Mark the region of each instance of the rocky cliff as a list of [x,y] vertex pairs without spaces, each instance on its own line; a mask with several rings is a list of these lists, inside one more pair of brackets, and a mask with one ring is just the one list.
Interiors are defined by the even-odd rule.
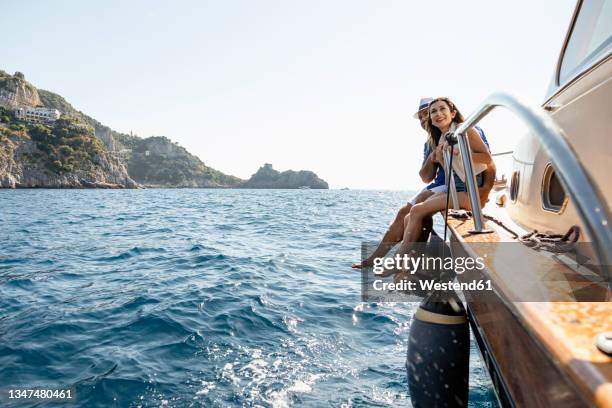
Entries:
[[[143,186],[158,187],[249,188],[328,188],[327,183],[308,171],[288,171],[280,173],[267,163],[247,181],[223,173],[205,165],[201,160],[176,143],[163,136],[144,138],[117,132],[75,108],[61,96],[52,92],[35,88],[20,72],[12,75],[0,70],[0,187],[137,187],[139,182]],[[54,123],[37,125],[29,124],[16,119],[12,110],[24,106],[42,106],[59,110],[62,114],[61,119]]]
[[[72,188],[85,187],[118,188],[138,186],[129,176],[125,164],[108,150],[95,136],[94,127],[65,101],[57,95],[37,90],[33,85],[26,81],[24,75],[18,72],[12,75],[0,70],[0,188],[30,187]],[[35,107],[42,106],[57,108],[66,113],[61,119],[52,124],[28,124],[16,119],[13,112],[16,107]],[[50,95],[60,101],[60,107],[45,103]]]
[[295,171],[291,170],[280,172],[274,169],[271,164],[266,163],[247,181],[239,185],[240,188],[260,188],[264,189],[268,188],[291,189],[303,188],[320,189],[329,189],[328,183],[321,179],[314,173],[310,171]]
[[80,111],[76,109],[61,96],[52,92],[40,89],[38,93],[44,106],[57,109],[67,116],[92,127],[96,137],[102,141],[108,151],[113,152],[123,163],[127,169],[129,176],[136,182],[148,187],[171,187],[175,188],[188,187],[232,187],[243,181],[236,177],[225,174],[207,166],[197,157],[191,154],[187,150],[163,136],[144,138],[115,131]]
[[25,80],[24,75],[18,71],[13,76],[1,70],[0,71],[0,106],[15,108],[21,106],[38,106],[43,105],[41,101],[36,88]]
[[[168,187],[232,187],[242,181],[238,178],[226,175],[206,166],[202,161],[165,137],[142,138],[117,132],[75,108],[60,95],[34,87],[19,73],[12,75],[0,70],[0,172],[0,187],[7,187],[109,187],[133,187],[139,185],[134,180],[149,186]],[[62,114],[62,119],[56,124],[34,126],[17,120],[12,111],[19,106],[41,106],[58,109]],[[66,132],[71,133],[71,138],[66,138]]]
[[117,151],[123,147],[116,142],[117,138],[129,137],[129,135],[119,133],[104,125],[98,121],[75,108],[61,96],[52,92],[38,88],[38,95],[43,106],[58,109],[65,116],[74,119],[79,122],[91,126],[94,130],[95,136],[101,140],[109,151]]
[[[196,188],[201,187],[212,188],[232,187],[243,181],[239,178],[225,174],[207,166],[197,157],[191,154],[187,150],[163,136],[156,136],[148,138],[132,140],[131,151],[128,161],[128,172],[136,181],[145,185],[155,187],[189,187]],[[123,143],[130,143],[124,139]]]
[[103,148],[101,144],[93,135],[87,133],[87,128],[75,126],[62,135],[62,131],[73,125],[65,122],[51,128],[40,125],[32,128],[0,125],[0,187],[6,188],[27,187],[71,188],[91,187],[106,188],[132,188],[138,186],[129,176],[123,163]]

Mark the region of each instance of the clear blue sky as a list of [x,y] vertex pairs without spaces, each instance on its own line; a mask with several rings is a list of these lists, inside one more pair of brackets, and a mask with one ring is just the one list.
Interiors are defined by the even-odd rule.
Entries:
[[[438,1],[434,2],[354,0],[332,1],[107,1],[103,2],[61,1],[46,2],[13,0],[2,4],[0,31],[3,45],[0,69],[11,72],[22,71],[33,85],[59,93],[79,109],[121,132],[133,131],[140,136],[166,135],[200,157],[205,163],[224,172],[246,178],[268,161],[278,169],[312,169],[335,188],[415,189],[421,185],[418,175],[425,135],[412,116],[420,96],[450,96],[466,115],[488,94],[496,90],[509,90],[539,105],[552,75],[575,2],[571,0],[527,1]],[[497,114],[484,124],[494,151],[511,149],[524,130],[507,115]]]

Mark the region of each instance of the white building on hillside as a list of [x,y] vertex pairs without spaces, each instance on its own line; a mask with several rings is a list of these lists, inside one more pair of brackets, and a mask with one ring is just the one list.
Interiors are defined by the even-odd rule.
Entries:
[[28,122],[35,123],[51,123],[59,119],[61,114],[59,110],[55,109],[40,107],[23,107],[15,109],[15,116],[19,119],[24,120]]

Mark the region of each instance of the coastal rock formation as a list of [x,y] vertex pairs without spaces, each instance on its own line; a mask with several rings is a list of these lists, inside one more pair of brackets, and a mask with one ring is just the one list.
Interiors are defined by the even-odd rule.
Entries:
[[65,115],[88,125],[94,129],[95,136],[103,142],[107,150],[113,152],[125,165],[131,178],[137,182],[149,187],[192,188],[209,188],[232,187],[243,181],[236,177],[225,174],[207,166],[197,157],[191,154],[184,148],[162,136],[143,138],[134,135],[117,132],[85,114],[77,110],[61,96],[52,92],[44,90],[39,90],[40,98],[45,106],[57,109]]
[[[115,131],[75,108],[61,96],[49,91],[38,89],[26,81],[24,75],[18,72],[12,75],[0,70],[0,187],[41,187],[132,188],[140,185],[148,187],[197,188],[301,188],[328,189],[328,184],[311,171],[288,171],[280,173],[269,164],[265,165],[247,181],[223,173],[205,165],[201,160],[176,143],[163,136],[143,138]],[[14,108],[42,106],[60,111],[62,116],[56,122],[35,125],[18,119],[14,114]]]
[[33,107],[42,105],[41,100],[36,88],[25,80],[24,74],[17,72],[12,76],[4,71],[0,70],[0,106],[15,108],[21,106],[31,106]]
[[128,163],[128,172],[137,182],[147,186],[156,187],[169,187],[214,188],[233,187],[243,181],[239,178],[225,174],[207,166],[197,157],[191,154],[184,148],[164,136],[154,136],[143,139],[134,137],[130,140],[123,139],[123,143],[128,143],[130,152]]
[[313,189],[329,189],[328,183],[321,179],[311,171],[296,171],[290,170],[282,172],[273,169],[272,164],[266,163],[248,180],[237,187],[243,188],[250,188],[267,189],[271,188],[286,189],[308,188]]
[[126,167],[120,160],[104,149],[99,141],[89,132],[90,128],[83,127],[62,118],[53,126],[38,125],[30,127],[14,124],[8,125],[0,124],[0,188],[29,187],[70,188],[90,187],[109,188],[133,188],[138,186],[129,176]]
[[0,187],[5,188],[33,187],[64,188],[96,187],[101,188],[136,188],[136,184],[128,175],[124,165],[114,158],[104,153],[94,157],[92,161],[79,162],[79,166],[68,172],[59,171],[48,166],[48,162],[44,157],[44,152],[40,151],[32,141],[20,136],[17,137],[4,137],[0,146]]
[[61,112],[63,116],[71,118],[81,123],[88,125],[94,129],[94,135],[102,141],[109,151],[113,151],[120,150],[115,140],[119,133],[104,125],[80,111],[77,110],[61,96],[52,92],[41,89],[39,89],[38,92],[41,102],[45,107],[57,109]]
[[[27,187],[72,188],[86,187],[107,188],[132,188],[138,186],[128,175],[126,166],[120,158],[112,154],[100,141],[113,145],[112,137],[96,138],[94,130],[100,128],[100,133],[109,131],[94,120],[77,111],[60,96],[43,90],[39,90],[27,81],[22,73],[18,72],[12,75],[0,70],[0,187],[6,188]],[[28,125],[14,117],[14,109],[18,107],[35,107],[43,106],[60,110],[63,114],[62,119],[52,124]]]

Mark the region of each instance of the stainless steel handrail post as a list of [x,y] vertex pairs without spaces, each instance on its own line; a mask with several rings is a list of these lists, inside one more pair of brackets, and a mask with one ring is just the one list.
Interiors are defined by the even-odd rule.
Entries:
[[[599,260],[609,279],[609,269],[612,264],[612,228],[610,224],[612,219],[607,201],[602,193],[593,182],[577,158],[575,153],[562,134],[558,127],[550,117],[543,109],[530,107],[513,96],[505,93],[495,93],[487,97],[474,113],[467,118],[457,129],[455,133],[459,135],[460,147],[463,139],[468,139],[463,135],[470,128],[474,126],[492,110],[499,106],[507,108],[528,125],[530,129],[539,139],[545,152],[550,159],[565,190],[572,200],[583,222],[589,237],[593,240],[593,244]],[[473,212],[477,208],[480,213],[480,204],[477,193],[473,195],[472,191],[477,192],[477,188],[471,164],[471,154],[468,161],[464,155],[464,164],[466,175],[466,186],[470,192],[470,200]],[[464,144],[463,149],[467,149],[469,155],[469,146]],[[476,229],[478,228],[476,217],[474,217]],[[469,168],[465,165],[469,161]]]
[[453,203],[453,209],[458,210],[460,209],[459,205],[458,200],[454,176],[455,178],[454,172],[452,168],[450,168],[450,160],[449,151],[450,147],[443,150],[443,153],[445,165],[445,170],[446,168],[445,174],[449,175],[450,180],[449,191],[451,195],[452,205]]
[[484,222],[481,209],[477,183],[472,164],[473,164],[470,146],[466,131],[461,133],[456,133],[464,167],[466,188],[469,196],[474,223],[474,229],[469,232],[474,233],[478,233],[491,232],[484,229]]

